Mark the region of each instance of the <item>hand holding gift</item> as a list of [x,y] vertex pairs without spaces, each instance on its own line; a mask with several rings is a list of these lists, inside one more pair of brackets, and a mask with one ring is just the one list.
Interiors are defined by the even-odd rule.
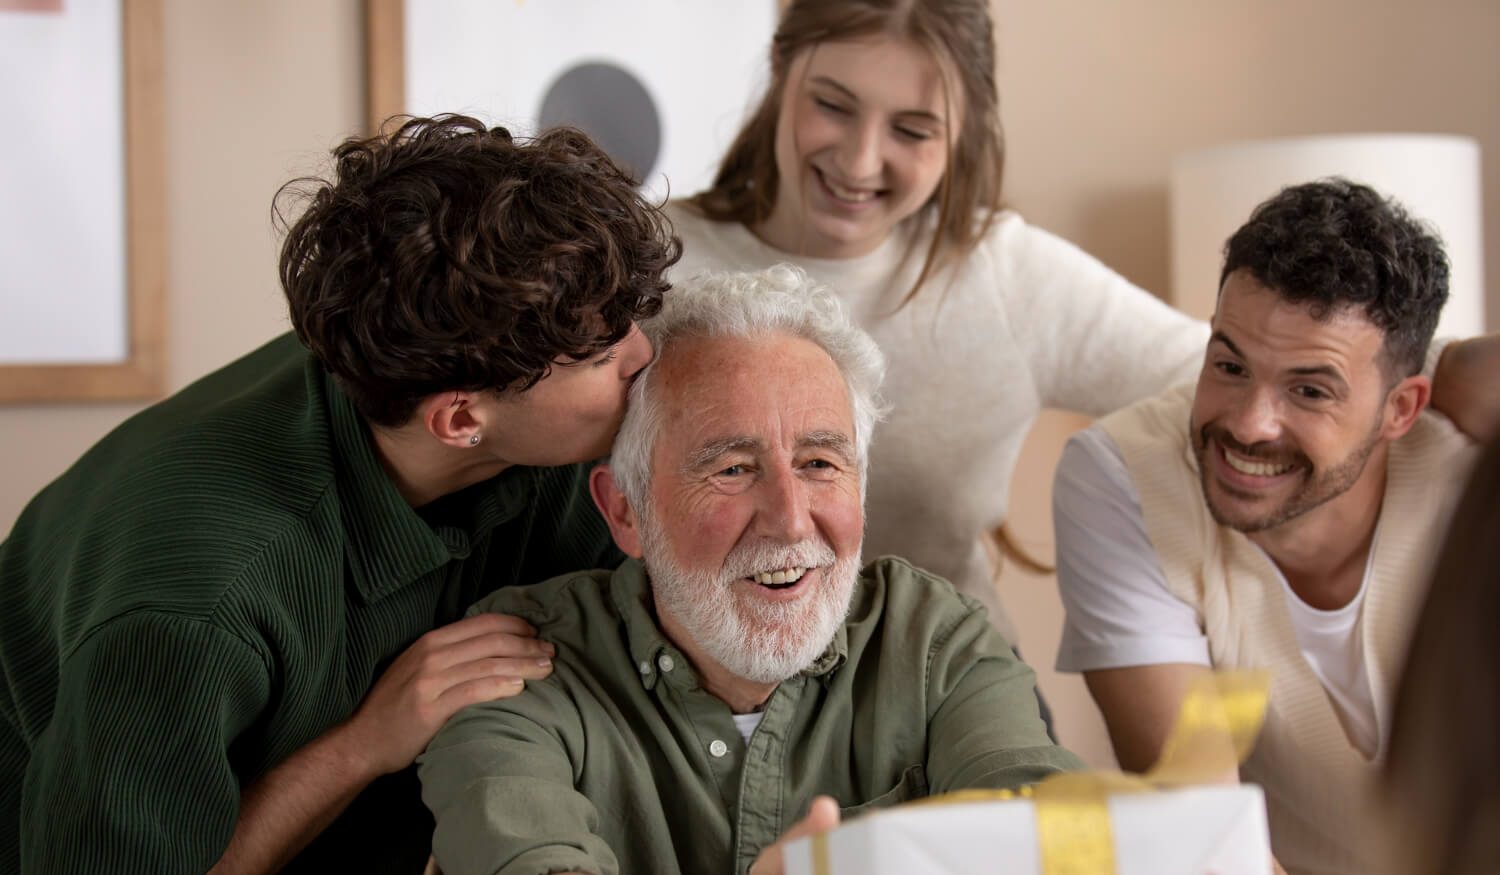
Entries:
[[1210,676],[1188,696],[1160,763],[1146,776],[1098,772],[1062,774],[1022,791],[964,791],[897,807],[785,845],[786,875],[843,875],[847,873],[943,875],[981,871],[1049,875],[1261,875],[1273,871],[1263,795],[1257,786],[1200,785],[1222,776],[1249,753],[1264,715],[1267,681],[1261,674],[1230,673]]
[[781,875],[785,872],[784,861],[784,850],[787,845],[800,839],[822,835],[839,826],[840,814],[836,801],[830,796],[818,796],[812,801],[807,815],[795,824],[775,843],[763,850],[751,867],[747,875]]

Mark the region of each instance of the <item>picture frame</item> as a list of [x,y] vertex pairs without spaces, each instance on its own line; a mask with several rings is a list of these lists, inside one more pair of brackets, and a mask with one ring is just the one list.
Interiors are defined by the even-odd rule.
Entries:
[[[47,356],[32,360],[0,350],[0,403],[13,404],[145,400],[160,397],[165,389],[166,210],[163,17],[162,0],[13,0],[0,6],[0,15],[35,16],[117,13],[120,48],[117,78],[109,79],[109,71],[84,70],[73,77],[107,93],[118,89],[123,158],[118,165],[95,159],[89,150],[100,142],[81,136],[66,145],[79,151],[76,160],[103,166],[120,191],[107,193],[121,204],[120,219],[110,227],[123,241],[80,232],[69,223],[25,225],[17,245],[61,247],[81,261],[93,257],[110,262],[111,257],[93,252],[94,243],[111,252],[124,252],[113,283],[77,285],[0,280],[0,296],[13,295],[6,312],[10,342],[59,330],[55,324],[28,326],[27,296],[45,295],[52,310],[66,313],[62,333],[74,319],[80,327],[88,320],[114,319],[100,333],[118,335],[109,345],[120,350],[80,356],[78,361]],[[90,297],[117,293],[124,298],[105,307],[92,306]],[[37,89],[47,89],[46,75],[56,69],[45,65]],[[88,210],[73,206],[74,214],[83,220]]]
[[377,135],[393,118],[458,112],[525,137],[558,123],[579,127],[639,182],[643,195],[656,202],[702,190],[711,183],[723,153],[760,96],[769,76],[767,55],[781,6],[776,0],[723,4],[678,0],[634,0],[626,4],[579,0],[520,0],[498,4],[484,0],[365,0],[367,131]]

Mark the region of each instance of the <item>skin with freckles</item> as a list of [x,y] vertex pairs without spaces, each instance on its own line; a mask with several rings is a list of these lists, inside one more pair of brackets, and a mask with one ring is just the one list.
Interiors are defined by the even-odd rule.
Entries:
[[947,167],[950,142],[962,128],[957,85],[927,50],[907,40],[877,37],[826,42],[804,51],[791,63],[777,121],[775,151],[779,180],[775,206],[767,220],[754,229],[760,237],[781,250],[821,258],[849,258],[877,249],[901,221],[911,216],[933,197]]
[[[1381,358],[1384,334],[1360,312],[1346,309],[1316,320],[1307,307],[1289,302],[1242,270],[1225,280],[1193,406],[1191,427],[1206,502],[1218,522],[1244,532],[1273,556],[1296,589],[1297,570],[1319,568],[1322,581],[1354,583],[1308,599],[1314,606],[1338,607],[1357,591],[1358,575],[1349,572],[1363,559],[1377,520],[1384,489],[1387,445],[1407,432],[1426,405],[1431,381],[1418,375],[1392,383]],[[1329,560],[1347,555],[1349,567],[1328,567]]]
[[[693,594],[658,588],[655,598],[663,631],[695,664],[707,689],[741,712],[752,710],[768,697],[782,677],[753,679],[730,670],[684,621],[692,612],[685,599],[704,600],[710,610],[736,612],[751,637],[772,639],[803,626],[821,639],[810,643],[816,655],[833,634],[825,622],[800,622],[805,615],[827,616],[829,598],[837,600],[833,626],[842,620],[859,560],[864,522],[852,410],[848,391],[833,360],[814,343],[785,334],[750,339],[689,338],[676,341],[651,374],[665,414],[652,456],[650,520],[623,504],[607,472],[595,476],[596,495],[622,550],[652,564],[653,552],[669,551],[672,564],[699,583]],[[747,556],[820,556],[798,578],[772,577],[784,560],[769,559],[767,567],[746,568]]]

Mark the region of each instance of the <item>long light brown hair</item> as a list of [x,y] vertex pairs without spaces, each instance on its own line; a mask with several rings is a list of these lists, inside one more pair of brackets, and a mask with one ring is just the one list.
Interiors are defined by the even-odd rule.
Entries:
[[1386,773],[1389,804],[1405,847],[1397,848],[1401,875],[1473,875],[1495,872],[1500,851],[1500,675],[1500,645],[1495,638],[1500,619],[1500,444],[1497,440],[1486,449],[1457,508],[1433,575],[1431,590],[1416,627],[1405,671],[1398,689]]
[[962,92],[962,126],[956,138],[950,138],[947,169],[934,196],[913,219],[935,213],[936,230],[921,271],[907,301],[939,267],[969,253],[989,229],[1000,206],[1004,150],[995,77],[995,47],[988,0],[794,0],[786,8],[772,42],[770,57],[771,78],[766,94],[727,151],[712,186],[689,200],[709,218],[754,226],[770,218],[780,185],[775,156],[776,125],[792,62],[803,51],[825,42],[881,35],[907,40],[924,48],[954,75]]

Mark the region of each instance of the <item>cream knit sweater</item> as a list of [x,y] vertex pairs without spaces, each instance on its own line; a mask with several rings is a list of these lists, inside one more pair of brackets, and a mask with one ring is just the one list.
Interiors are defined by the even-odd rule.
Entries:
[[1363,610],[1362,636],[1381,742],[1372,762],[1351,744],[1323,687],[1302,656],[1273,563],[1244,535],[1215,523],[1202,499],[1197,465],[1187,428],[1194,387],[1189,384],[1105,418],[1100,424],[1116,442],[1140,494],[1144,522],[1171,590],[1198,611],[1215,668],[1267,668],[1273,673],[1270,706],[1257,748],[1242,769],[1242,777],[1265,788],[1274,854],[1291,875],[1366,875],[1379,870],[1377,832],[1380,828],[1376,781],[1388,738],[1392,696],[1401,671],[1410,634],[1426,590],[1430,562],[1473,459],[1471,445],[1443,417],[1426,412],[1407,436],[1389,446],[1386,487]]
[[740,224],[707,221],[679,202],[667,211],[684,244],[684,256],[670,275],[677,282],[703,270],[760,269],[782,262],[794,263],[834,290],[856,322],[875,338],[890,364],[883,394],[893,409],[887,421],[877,428],[871,450],[865,553],[869,557],[893,553],[944,577],[988,607],[997,626],[1014,641],[1014,630],[997,599],[992,568],[979,537],[1005,520],[1011,477],[1023,439],[1040,409],[1051,406],[1100,416],[1197,374],[1207,336],[1206,328],[1134,286],[1074,246],[1006,212],[969,257],[932,277],[911,303],[900,306],[918,274],[931,235],[911,222],[868,256],[836,260],[799,257],[764,244]]

